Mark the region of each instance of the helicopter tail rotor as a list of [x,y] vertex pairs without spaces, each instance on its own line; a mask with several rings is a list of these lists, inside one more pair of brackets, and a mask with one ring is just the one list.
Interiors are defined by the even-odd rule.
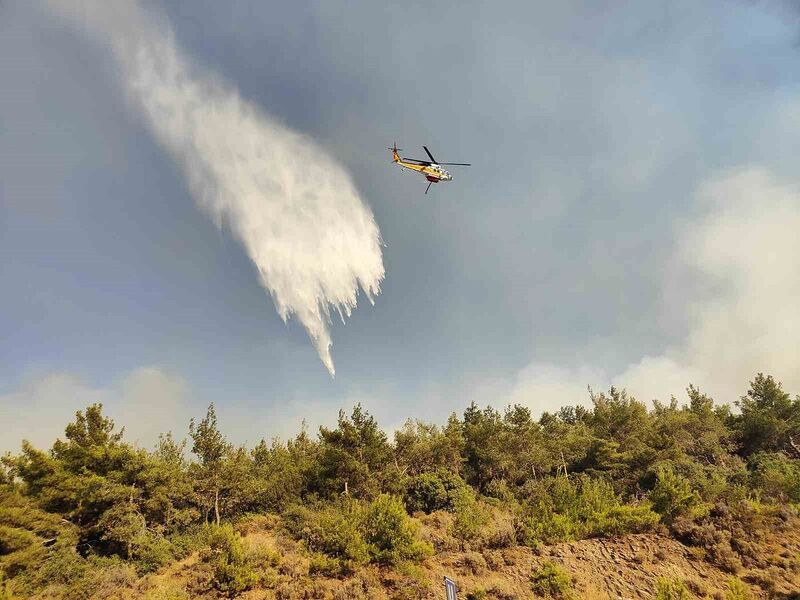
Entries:
[[399,156],[398,152],[403,150],[396,147],[396,143],[393,143],[393,145],[394,146],[386,148],[392,151],[392,161],[396,163],[400,160],[400,156]]

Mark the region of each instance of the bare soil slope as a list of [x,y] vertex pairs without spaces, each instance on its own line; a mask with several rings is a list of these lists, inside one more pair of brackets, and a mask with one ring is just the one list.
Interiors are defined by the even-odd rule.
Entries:
[[[428,521],[424,532],[437,543],[437,553],[420,564],[393,569],[367,567],[348,577],[339,579],[309,575],[309,561],[300,545],[269,525],[250,526],[242,533],[249,550],[255,556],[277,552],[281,558],[275,567],[265,565],[262,584],[238,597],[249,599],[412,600],[440,599],[444,597],[443,578],[448,576],[458,581],[461,599],[506,600],[536,598],[530,583],[530,574],[549,561],[571,574],[575,598],[619,600],[624,599],[654,598],[658,579],[682,580],[694,598],[725,599],[733,575],[709,563],[703,550],[687,546],[666,535],[658,534],[630,535],[615,539],[590,539],[531,549],[526,547],[474,550],[450,547],[445,533],[435,531]],[[735,575],[748,586],[753,598],[800,598],[800,531],[795,520],[787,529],[770,534],[760,545],[763,555]],[[171,600],[181,598],[219,598],[224,596],[210,587],[211,574],[197,554],[138,581],[120,597]]]

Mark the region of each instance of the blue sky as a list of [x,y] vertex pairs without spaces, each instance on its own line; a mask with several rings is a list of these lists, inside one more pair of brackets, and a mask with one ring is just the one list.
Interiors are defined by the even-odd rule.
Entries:
[[[0,3],[0,386],[0,418],[11,425],[6,448],[27,437],[43,443],[53,438],[74,411],[98,399],[145,445],[161,430],[185,431],[186,421],[213,400],[232,439],[245,442],[296,431],[302,418],[313,426],[333,420],[338,409],[360,401],[389,428],[410,417],[440,420],[474,400],[482,404],[526,403],[537,412],[587,400],[585,386],[625,385],[643,400],[680,394],[690,381],[731,402],[758,370],[769,371],[798,393],[800,274],[794,231],[800,223],[795,152],[800,136],[798,13],[779,2],[443,3],[435,7],[363,2],[141,2],[148,28],[172,31],[178,51],[203,74],[212,73],[269,119],[312,140],[320,155],[336,157],[380,229],[385,277],[374,307],[363,298],[345,325],[334,318],[330,326],[337,378],[331,379],[297,318],[284,325],[235,229],[217,226],[198,206],[197,191],[127,89],[129,74],[99,38],[124,25],[111,20],[83,29],[44,2]],[[424,196],[424,182],[391,166],[386,146],[395,141],[414,157],[426,143],[440,160],[473,162]]]

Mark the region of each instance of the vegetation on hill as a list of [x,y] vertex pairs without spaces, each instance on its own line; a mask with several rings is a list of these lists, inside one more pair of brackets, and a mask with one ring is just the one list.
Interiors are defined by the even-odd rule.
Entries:
[[[187,442],[165,434],[152,452],[132,446],[97,404],[80,411],[48,451],[23,442],[20,453],[3,457],[0,473],[0,598],[183,597],[232,597],[257,589],[266,598],[335,597],[313,583],[327,578],[342,581],[342,597],[436,598],[440,586],[427,575],[442,553],[458,553],[469,571],[500,569],[491,563],[502,551],[522,546],[533,556],[552,544],[656,532],[684,544],[695,558],[729,574],[728,598],[791,596],[800,571],[799,548],[790,546],[800,504],[800,397],[793,398],[771,377],[759,374],[734,409],[714,401],[690,385],[687,404],[655,402],[651,409],[619,389],[591,394],[591,408],[570,406],[534,419],[527,407],[511,406],[502,411],[471,405],[441,426],[410,420],[390,438],[361,406],[339,416],[336,428],[321,428],[315,437],[303,431],[288,441],[261,441],[255,448],[234,447],[219,429],[213,404],[203,419],[190,422]],[[548,560],[526,574],[527,597],[484,589],[466,590],[473,598],[574,597],[574,575]],[[701,597],[705,593],[684,582],[665,579],[647,593],[660,598]],[[141,584],[187,564],[193,565],[193,577],[167,588]],[[382,573],[383,597],[368,591],[364,573]],[[270,544],[250,543],[270,531]]]

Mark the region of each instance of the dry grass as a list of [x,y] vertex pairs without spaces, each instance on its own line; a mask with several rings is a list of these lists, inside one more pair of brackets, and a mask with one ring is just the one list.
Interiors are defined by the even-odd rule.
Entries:
[[[238,597],[249,600],[439,600],[443,594],[443,578],[448,575],[458,582],[461,592],[458,597],[488,600],[526,600],[535,598],[529,581],[532,572],[550,561],[573,577],[576,597],[583,599],[653,598],[658,577],[683,580],[696,597],[725,598],[730,577],[723,569],[709,562],[702,549],[689,547],[663,534],[637,534],[614,539],[592,539],[531,548],[490,543],[491,535],[467,548],[451,535],[453,518],[448,512],[419,515],[422,536],[436,547],[436,554],[418,565],[406,564],[390,569],[372,566],[362,568],[350,577],[336,578],[309,575],[309,559],[302,545],[282,534],[274,517],[253,517],[239,524],[251,562],[263,576],[260,585]],[[92,597],[140,600],[185,600],[189,598],[220,599],[210,586],[208,573],[197,553],[140,579],[127,568],[110,569],[99,576]],[[788,596],[800,588],[800,520],[793,517],[790,522],[773,528],[759,540],[746,538],[748,545],[741,544],[750,559],[738,576],[751,587],[752,598],[767,598],[769,594]],[[501,513],[491,515],[495,533],[508,524]],[[55,589],[39,598],[61,598]]]

